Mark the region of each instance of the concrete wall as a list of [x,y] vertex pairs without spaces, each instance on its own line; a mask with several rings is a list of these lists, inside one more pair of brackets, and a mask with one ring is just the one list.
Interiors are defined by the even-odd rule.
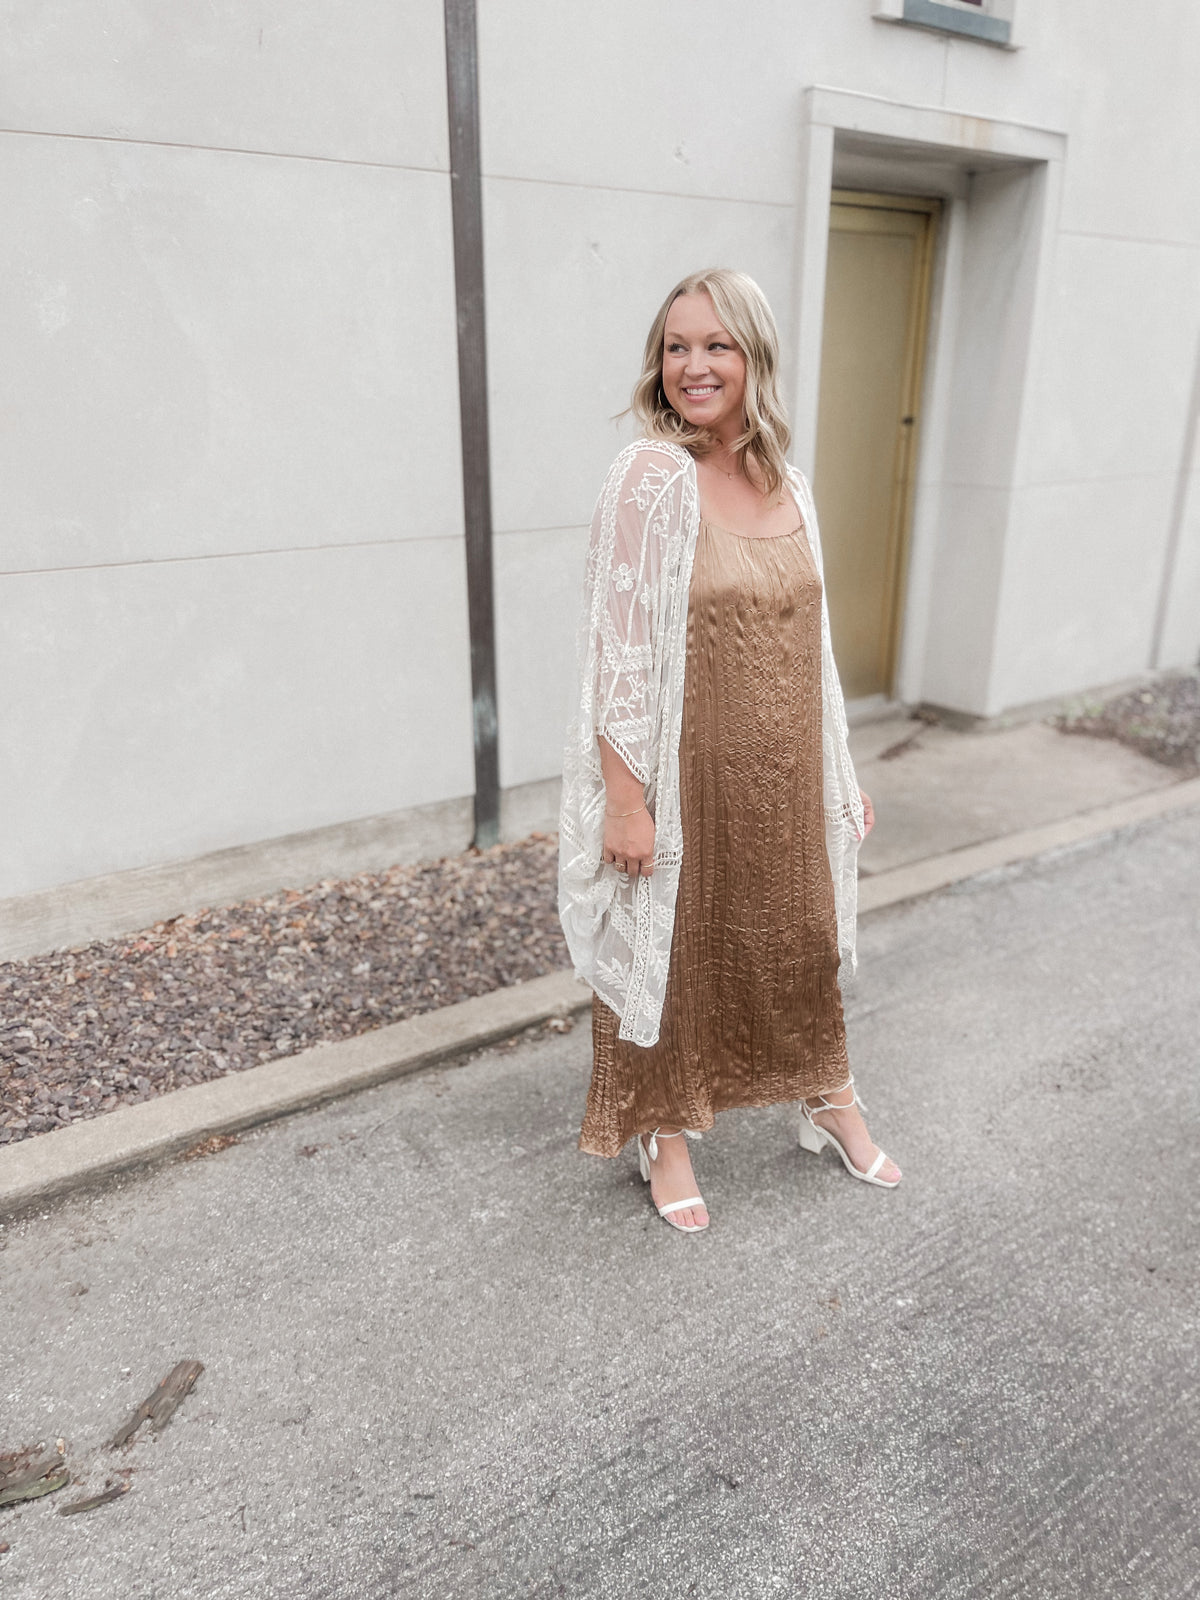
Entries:
[[441,6],[368,0],[347,13],[325,2],[177,4],[42,2],[11,7],[0,173],[4,220],[0,335],[6,373],[0,732],[5,761],[0,896],[193,855],[471,792],[472,766]]
[[[8,356],[0,748],[13,766],[0,838],[0,898],[454,799],[473,787],[440,4],[433,0],[366,0],[349,11],[326,0],[180,1],[167,13],[147,0],[30,0],[11,6],[0,169],[6,218],[0,336]],[[554,778],[569,701],[583,540],[596,489],[625,431],[609,419],[626,404],[647,324],[670,282],[700,264],[736,264],[757,276],[775,304],[789,353],[813,346],[798,314],[804,236],[804,92],[815,84],[1067,134],[1038,280],[1006,274],[1004,185],[1037,184],[1039,172],[952,175],[945,248],[976,298],[956,326],[958,372],[926,419],[940,434],[942,468],[923,482],[915,519],[921,566],[906,633],[904,694],[986,712],[1194,660],[1200,650],[1200,509],[1195,438],[1200,330],[1200,193],[1182,177],[1200,166],[1200,40],[1188,0],[1163,0],[1150,21],[1124,0],[1097,0],[1084,22],[1066,0],[1017,0],[1017,52],[874,20],[871,0],[762,0],[744,34],[718,0],[620,0],[582,14],[547,0],[480,0],[480,33],[502,780],[510,788]],[[954,457],[959,402],[983,416],[998,384],[1010,403],[996,452]]]
[[1200,35],[1193,8],[1178,0],[1157,10],[1149,29],[1126,6],[1105,0],[1085,28],[1071,26],[1072,7],[1057,5],[1031,31],[1028,66],[1056,58],[1064,123],[1070,134],[1053,277],[1031,374],[1032,403],[1017,484],[1018,514],[1006,560],[997,696],[1006,705],[1119,679],[1156,665],[1191,665],[1200,653],[1200,590],[1195,577],[1200,534],[1194,515],[1184,533],[1182,554],[1192,573],[1188,595],[1180,565],[1173,627],[1159,664],[1152,661],[1152,635],[1180,478],[1191,466],[1196,417],[1188,417],[1200,335],[1200,188],[1184,176],[1200,162],[1200,107],[1193,89],[1200,71]]

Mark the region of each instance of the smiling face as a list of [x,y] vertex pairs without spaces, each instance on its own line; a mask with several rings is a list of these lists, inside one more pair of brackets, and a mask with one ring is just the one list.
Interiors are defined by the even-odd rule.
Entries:
[[709,294],[702,292],[680,295],[671,305],[665,324],[661,386],[670,405],[686,422],[708,430],[727,444],[743,430],[746,369],[745,357],[719,319]]

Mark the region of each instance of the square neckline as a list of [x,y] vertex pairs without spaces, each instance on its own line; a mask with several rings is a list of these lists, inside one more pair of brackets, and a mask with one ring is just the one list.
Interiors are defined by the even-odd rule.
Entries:
[[700,522],[718,532],[750,542],[772,542],[779,539],[790,538],[807,531],[799,501],[791,481],[787,480],[786,486],[800,520],[796,527],[784,533],[776,535],[763,535],[742,533],[725,527],[712,521],[709,517],[701,515]]
[[701,522],[710,529],[747,542],[774,542],[781,539],[791,538],[804,531],[803,523],[784,533],[776,535],[760,535],[743,533],[727,528],[715,523],[708,518],[702,517]]

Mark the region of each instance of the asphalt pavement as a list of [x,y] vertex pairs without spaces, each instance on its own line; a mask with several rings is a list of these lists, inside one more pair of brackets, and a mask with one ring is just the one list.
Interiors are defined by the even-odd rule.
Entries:
[[[846,990],[851,1052],[873,1130],[906,1173],[894,1193],[854,1183],[832,1159],[798,1150],[793,1107],[726,1114],[693,1154],[714,1221],[707,1235],[680,1237],[654,1217],[629,1152],[610,1163],[574,1151],[591,1051],[587,1028],[548,1033],[270,1125],[211,1155],[128,1176],[11,1225],[0,1234],[0,1451],[62,1436],[79,1484],[0,1516],[0,1589],[14,1600],[145,1600],[626,1597],[1062,1600],[1180,1600],[1200,1594],[1197,1215],[1200,1174],[1200,812],[1171,817],[872,914],[861,927],[861,974]],[[206,1371],[163,1432],[114,1457],[101,1444],[178,1359],[200,1359]],[[97,1489],[128,1467],[129,1494],[82,1516],[58,1517],[55,1502]]]

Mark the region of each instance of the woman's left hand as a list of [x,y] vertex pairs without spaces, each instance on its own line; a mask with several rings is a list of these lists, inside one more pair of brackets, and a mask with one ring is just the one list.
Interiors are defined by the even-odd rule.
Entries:
[[866,791],[859,790],[864,812],[864,828],[863,839],[867,837],[874,826],[875,816],[872,802]]

